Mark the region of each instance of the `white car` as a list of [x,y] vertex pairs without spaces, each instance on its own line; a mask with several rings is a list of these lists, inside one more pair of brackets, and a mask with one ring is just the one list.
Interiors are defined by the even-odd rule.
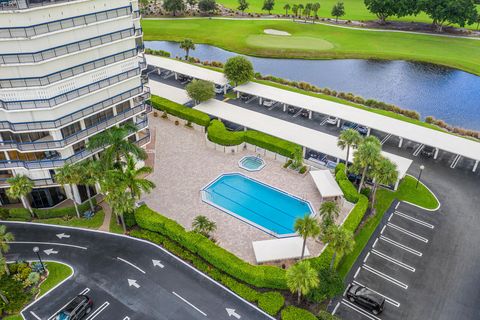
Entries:
[[338,119],[337,117],[329,116],[326,121],[326,123],[332,125],[336,125],[338,123]]
[[273,106],[275,102],[274,101],[265,99],[264,101],[263,99],[263,104],[264,106],[269,107]]
[[227,92],[232,87],[228,84],[226,84],[225,87],[217,84],[214,87],[214,92],[217,94],[223,94],[224,92],[224,88],[225,88]]

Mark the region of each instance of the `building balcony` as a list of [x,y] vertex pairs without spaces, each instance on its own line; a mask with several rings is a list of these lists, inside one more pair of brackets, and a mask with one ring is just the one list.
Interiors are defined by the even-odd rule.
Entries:
[[38,8],[54,5],[62,3],[74,2],[79,0],[9,0],[7,1],[2,1],[0,4],[0,11],[5,10],[3,11],[12,10],[22,10]]

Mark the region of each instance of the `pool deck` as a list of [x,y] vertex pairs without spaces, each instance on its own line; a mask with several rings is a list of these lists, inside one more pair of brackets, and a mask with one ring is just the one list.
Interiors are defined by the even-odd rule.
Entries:
[[[198,215],[204,215],[217,223],[217,229],[214,236],[218,244],[245,260],[254,263],[255,259],[252,245],[252,241],[274,239],[274,237],[207,204],[202,201],[200,190],[206,185],[223,173],[238,172],[310,201],[316,211],[320,207],[321,197],[310,175],[302,176],[296,173],[283,169],[281,163],[273,160],[265,159],[267,164],[261,171],[251,172],[239,168],[238,161],[243,157],[253,153],[244,151],[234,155],[224,153],[211,149],[206,146],[204,134],[181,125],[177,126],[171,121],[150,115],[150,127],[155,134],[155,152],[150,152],[149,157],[155,156],[148,163],[154,163],[154,171],[148,178],[155,183],[156,187],[153,192],[144,196],[143,200],[154,210],[182,224],[185,228],[190,229],[192,220]],[[323,244],[310,239],[307,245],[312,256],[318,255],[323,248]],[[352,207],[347,204],[342,210],[337,222],[342,222]]]

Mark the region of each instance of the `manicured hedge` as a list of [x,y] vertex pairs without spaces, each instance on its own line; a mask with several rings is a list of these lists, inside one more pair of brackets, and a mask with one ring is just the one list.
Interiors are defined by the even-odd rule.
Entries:
[[161,97],[154,95],[152,95],[150,100],[153,107],[158,110],[164,111],[172,115],[192,122],[205,127],[209,125],[210,121],[210,117],[205,113],[182,105]]
[[369,202],[367,197],[363,195],[359,195],[359,199],[342,226],[353,233],[355,233],[355,232],[363,218],[368,208]]
[[240,144],[244,142],[245,133],[243,131],[239,132],[229,131],[225,128],[225,125],[221,121],[217,120],[212,120],[207,130],[208,135],[208,139],[213,142],[223,146],[235,146]]
[[317,320],[317,317],[313,314],[306,310],[302,309],[293,306],[289,306],[282,310],[281,315],[281,319],[284,320]]
[[9,210],[9,218],[25,220],[26,221],[28,221],[32,219],[32,217],[28,209],[24,208],[13,208]]
[[9,210],[5,208],[0,207],[0,220],[6,220],[9,216]]
[[353,184],[349,181],[347,176],[345,173],[345,164],[341,163],[336,166],[335,171],[335,177],[338,184],[344,194],[345,199],[350,202],[355,203],[357,203],[359,199],[359,194],[357,190]]
[[341,320],[340,318],[334,315],[333,315],[326,311],[322,310],[320,310],[317,316],[319,320]]
[[302,152],[302,148],[298,145],[294,143],[281,139],[272,136],[261,132],[252,130],[245,131],[245,142],[252,144],[290,158],[294,157],[295,153]]
[[285,270],[271,266],[254,266],[244,261],[228,251],[218,246],[210,240],[199,234],[192,232],[188,232],[178,223],[159,214],[144,205],[136,210],[135,216],[138,226],[147,230],[157,232],[176,242],[193,253],[197,254],[210,264],[222,271],[244,282],[257,287],[280,289],[286,289]]
[[266,292],[261,294],[258,300],[258,304],[259,308],[260,308],[267,313],[272,316],[276,316],[280,310],[284,305],[285,301],[284,297],[281,293],[271,291],[273,292]]
[[[74,205],[70,207],[65,207],[46,209],[33,209],[35,215],[40,219],[56,218],[60,217],[69,216],[73,217],[77,215]],[[81,216],[86,211],[90,210],[90,205],[88,200],[77,206]],[[94,207],[96,204],[96,200],[94,197],[92,200]]]

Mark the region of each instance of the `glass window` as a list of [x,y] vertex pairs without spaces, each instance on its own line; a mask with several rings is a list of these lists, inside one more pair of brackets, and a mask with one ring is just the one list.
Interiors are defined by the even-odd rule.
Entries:
[[92,127],[99,123],[107,120],[108,119],[113,117],[113,113],[112,109],[108,109],[108,110],[103,111],[85,119],[84,120],[85,124],[87,128]]
[[63,138],[66,138],[82,130],[79,122],[75,122],[75,123],[61,129],[62,134]]

